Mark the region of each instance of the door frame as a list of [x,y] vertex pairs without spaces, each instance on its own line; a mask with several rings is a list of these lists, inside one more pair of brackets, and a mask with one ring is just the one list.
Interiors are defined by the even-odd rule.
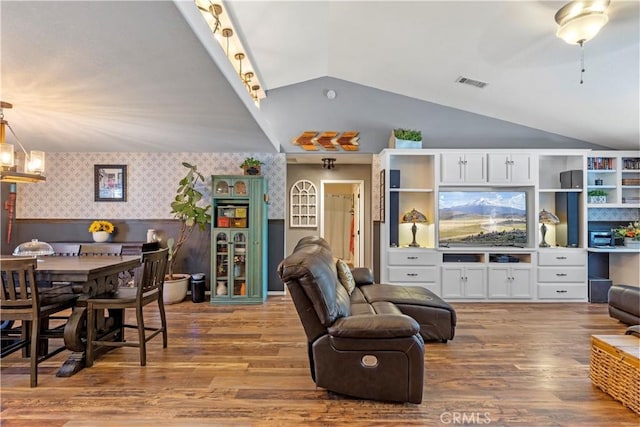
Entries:
[[363,180],[335,179],[337,180],[320,180],[319,203],[319,235],[324,238],[324,230],[325,226],[324,209],[325,185],[328,184],[346,184],[357,185],[359,196],[357,203],[354,203],[354,208],[357,204],[358,220],[356,224],[355,235],[356,238],[354,259],[357,263],[356,267],[364,267],[364,201],[365,181]]

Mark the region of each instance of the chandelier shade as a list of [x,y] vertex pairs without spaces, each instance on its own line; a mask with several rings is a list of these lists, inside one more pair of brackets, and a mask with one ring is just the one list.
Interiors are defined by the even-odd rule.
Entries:
[[555,35],[569,44],[581,45],[595,37],[602,28],[607,24],[608,20],[607,9],[611,0],[594,0],[592,1],[573,1],[560,8],[555,16],[555,20],[559,27]]

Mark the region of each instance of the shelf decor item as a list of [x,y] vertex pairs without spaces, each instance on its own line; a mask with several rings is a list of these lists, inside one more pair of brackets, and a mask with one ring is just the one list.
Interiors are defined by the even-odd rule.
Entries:
[[612,231],[615,237],[624,239],[624,246],[630,248],[635,248],[640,249],[640,222],[636,221],[637,222],[630,223],[626,226],[621,226],[613,229]]
[[427,223],[428,221],[425,215],[415,209],[411,210],[404,215],[402,219],[402,223],[411,223],[413,224],[411,228],[413,240],[409,245],[411,247],[420,247],[416,240],[417,227],[415,223]]
[[252,157],[247,157],[240,166],[244,171],[244,175],[261,175],[261,165],[265,163],[259,160]]
[[589,201],[590,204],[602,204],[607,203],[607,192],[604,190],[596,189],[598,190],[592,190],[588,191]]
[[110,234],[114,232],[115,228],[111,222],[102,220],[97,220],[92,222],[92,223],[88,229],[88,231],[92,233],[93,240],[97,243],[102,243],[108,241]]
[[539,213],[539,221],[542,225],[541,226],[542,242],[540,243],[540,247],[548,247],[550,246],[546,241],[547,224],[551,224],[555,225],[560,222],[559,218],[554,214],[544,209]]
[[403,148],[418,149],[422,148],[422,135],[420,130],[408,129],[401,128],[397,128],[393,130],[390,140],[390,148],[394,148],[401,149]]

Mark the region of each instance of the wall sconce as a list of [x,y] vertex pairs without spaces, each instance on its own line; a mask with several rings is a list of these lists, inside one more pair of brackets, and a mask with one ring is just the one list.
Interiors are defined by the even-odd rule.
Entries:
[[[4,119],[4,108],[8,109],[12,108],[12,104],[0,100],[0,164],[1,168],[0,177],[0,182],[26,183],[46,181],[46,179],[43,175],[45,168],[45,152],[33,150],[29,153],[25,150],[8,121]],[[8,128],[24,154],[23,171],[18,171],[18,167],[14,150],[14,145],[5,142],[6,136],[6,128]]]
[[411,247],[420,247],[416,240],[417,227],[415,223],[427,223],[428,221],[425,215],[416,209],[412,209],[412,210],[406,213],[403,217],[401,223],[411,223],[413,224],[411,228],[413,240],[409,245]]
[[336,159],[334,158],[322,158],[323,166],[321,166],[325,169],[326,169],[330,170],[335,168],[335,163]]

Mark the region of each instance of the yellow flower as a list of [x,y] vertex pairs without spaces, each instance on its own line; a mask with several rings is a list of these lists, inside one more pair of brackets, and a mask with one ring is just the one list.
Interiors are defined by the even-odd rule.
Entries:
[[109,221],[95,220],[97,221],[93,221],[88,230],[89,232],[93,232],[104,231],[108,233],[112,233],[115,229],[114,225],[110,222]]

